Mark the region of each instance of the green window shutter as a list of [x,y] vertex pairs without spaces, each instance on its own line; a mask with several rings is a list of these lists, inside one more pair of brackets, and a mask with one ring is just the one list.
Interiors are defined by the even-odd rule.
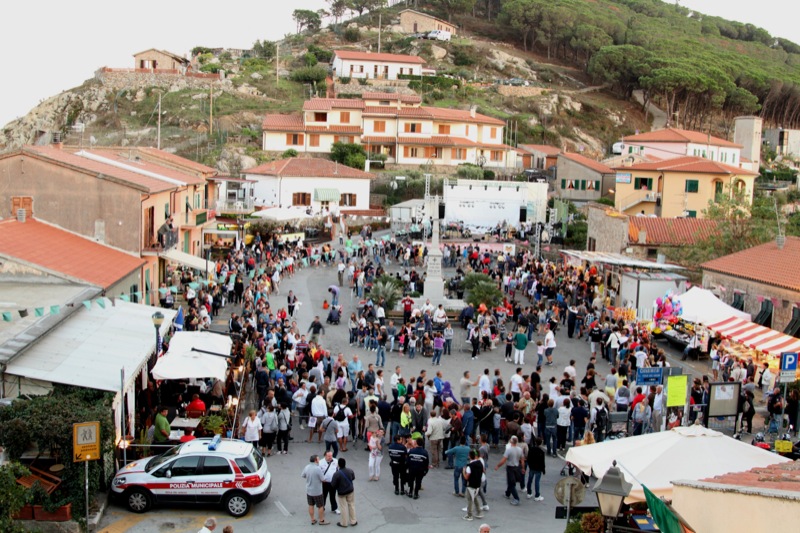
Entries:
[[580,183],[580,188],[581,190],[585,190],[586,188],[586,180],[581,180]]
[[598,180],[596,180],[595,183],[594,187],[596,191],[600,191],[600,183],[602,183]]
[[566,179],[562,179],[561,182],[561,189],[564,190],[566,189]]

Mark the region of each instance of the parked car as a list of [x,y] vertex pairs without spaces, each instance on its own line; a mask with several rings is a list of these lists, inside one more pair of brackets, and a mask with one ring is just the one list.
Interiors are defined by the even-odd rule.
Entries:
[[221,504],[228,513],[237,518],[246,515],[254,504],[267,498],[271,490],[271,477],[264,456],[248,442],[232,439],[222,439],[217,436],[212,439],[206,438],[193,440],[174,447],[161,455],[144,458],[131,463],[121,469],[115,476],[112,483],[112,496],[124,503],[129,510],[136,513],[145,513],[155,504],[179,503],[184,504],[216,505]]
[[443,30],[433,30],[427,34],[427,39],[442,41],[450,41],[452,36],[451,32]]

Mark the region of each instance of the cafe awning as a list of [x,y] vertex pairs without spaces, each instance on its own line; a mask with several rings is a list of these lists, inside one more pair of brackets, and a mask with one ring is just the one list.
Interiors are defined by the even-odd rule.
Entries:
[[731,317],[707,326],[708,328],[720,334],[748,347],[774,355],[778,355],[783,352],[800,352],[800,339],[737,317]]
[[203,258],[186,253],[174,248],[172,248],[161,254],[161,257],[173,261],[190,268],[203,272],[207,272],[211,265]]
[[228,364],[226,356],[230,354],[232,342],[229,336],[216,334],[208,332],[193,332],[181,331],[175,333],[170,340],[168,351],[157,362],[151,372],[154,379],[161,380],[168,379],[215,378],[225,381]]
[[314,196],[312,200],[322,202],[326,201],[331,202],[339,202],[340,198],[340,193],[338,189],[332,188],[315,188],[314,191]]

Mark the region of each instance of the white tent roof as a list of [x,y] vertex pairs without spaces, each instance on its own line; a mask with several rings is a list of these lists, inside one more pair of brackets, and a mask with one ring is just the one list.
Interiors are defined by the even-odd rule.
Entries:
[[736,309],[726,304],[716,297],[711,291],[696,286],[691,288],[683,294],[676,297],[681,302],[683,310],[681,318],[687,321],[707,325],[719,322],[733,316],[739,318],[749,321],[752,319],[750,314]]
[[592,251],[562,250],[562,254],[572,258],[576,261],[585,261],[591,263],[602,263],[616,266],[647,269],[650,270],[683,270],[682,266],[666,263],[660,263],[633,258],[623,254]]
[[193,350],[198,349],[227,356],[230,354],[232,342],[229,336],[205,332],[191,332],[181,331],[175,333],[170,341],[168,351],[157,362],[151,373],[154,378],[159,380],[172,379],[205,378],[213,377],[224,381],[226,377],[227,365],[227,358],[222,356],[209,354]]
[[741,471],[789,461],[789,459],[698,425],[679,427],[671,430],[570,448],[566,456],[566,461],[572,463],[586,474],[600,477],[617,461],[627,481],[634,485],[627,502],[644,500],[641,482],[656,494],[666,496],[672,495],[672,480],[699,480],[735,471]]
[[183,252],[175,248],[172,248],[163,253],[162,257],[171,260],[188,267],[203,272],[207,272],[209,269],[214,267],[214,262],[209,263],[206,259]]
[[116,300],[113,306],[110,300],[104,298],[105,308],[100,308],[94,301],[89,309],[83,307],[67,320],[55,328],[34,345],[8,364],[5,373],[19,377],[106,391],[116,392],[120,390],[120,369],[125,368],[126,390],[129,390],[141,369],[155,349],[156,337],[151,317],[155,311],[160,311],[166,316],[161,328],[162,336],[169,330],[176,311]]
[[282,221],[303,220],[313,218],[313,215],[308,215],[306,212],[307,207],[276,207],[253,212],[250,216],[264,219],[282,222]]

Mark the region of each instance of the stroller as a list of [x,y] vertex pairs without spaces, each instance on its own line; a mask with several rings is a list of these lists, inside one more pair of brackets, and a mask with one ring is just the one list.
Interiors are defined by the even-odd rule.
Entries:
[[341,318],[341,313],[342,307],[337,305],[338,306],[331,306],[326,322],[333,325],[339,325]]

